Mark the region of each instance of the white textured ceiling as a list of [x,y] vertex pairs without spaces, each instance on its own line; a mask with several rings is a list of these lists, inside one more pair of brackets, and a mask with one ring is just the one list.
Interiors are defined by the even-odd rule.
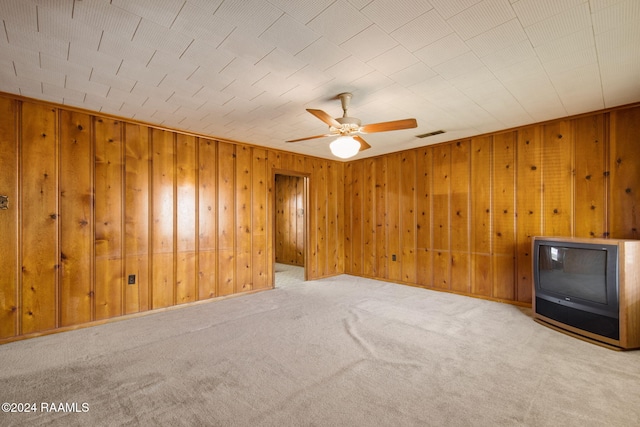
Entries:
[[[327,127],[304,108],[323,109],[335,118],[343,115],[336,95],[347,90],[354,95],[349,113],[366,124],[415,117],[419,128],[364,136],[372,147],[357,156],[366,157],[640,101],[640,0],[159,0],[0,0],[0,91],[83,108],[202,134],[327,158],[331,137],[287,145],[285,140],[326,133]],[[441,129],[447,133],[420,140],[416,135]]]

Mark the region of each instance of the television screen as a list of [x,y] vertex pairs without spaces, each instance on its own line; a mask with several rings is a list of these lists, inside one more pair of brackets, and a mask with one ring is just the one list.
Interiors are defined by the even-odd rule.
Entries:
[[577,298],[596,303],[607,304],[607,283],[606,279],[607,265],[607,250],[565,247],[561,245],[539,245],[538,263],[539,285],[542,289],[564,295],[569,298]]

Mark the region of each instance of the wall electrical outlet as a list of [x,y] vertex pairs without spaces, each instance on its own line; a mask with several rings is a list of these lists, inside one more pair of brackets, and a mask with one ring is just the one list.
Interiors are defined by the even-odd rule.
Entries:
[[392,254],[391,259],[392,261],[396,261],[396,254]]
[[136,276],[134,275],[129,275],[128,278],[128,284],[131,285],[135,284],[136,282]]

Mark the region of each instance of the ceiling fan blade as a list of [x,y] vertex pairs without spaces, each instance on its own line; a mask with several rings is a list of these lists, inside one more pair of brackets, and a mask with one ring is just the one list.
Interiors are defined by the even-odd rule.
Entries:
[[327,113],[321,110],[313,109],[309,109],[305,110],[307,111],[315,116],[331,127],[340,128],[341,128],[342,125]]
[[360,132],[365,133],[372,133],[399,130],[413,128],[417,127],[417,123],[416,119],[412,118],[410,119],[406,119],[365,125],[360,128]]
[[285,142],[290,143],[305,141],[305,140],[316,139],[326,137],[333,136],[333,134],[322,134],[324,135],[319,135],[301,138],[293,140],[289,140]]
[[357,135],[356,135],[352,137],[361,144],[361,147],[359,151],[362,151],[371,148],[371,146],[361,137]]

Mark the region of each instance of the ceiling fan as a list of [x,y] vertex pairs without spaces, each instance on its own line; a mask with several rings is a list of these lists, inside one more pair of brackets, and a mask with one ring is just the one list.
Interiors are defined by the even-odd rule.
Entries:
[[325,123],[329,126],[329,132],[325,134],[285,141],[291,143],[320,138],[335,136],[340,136],[336,140],[331,143],[330,147],[333,154],[342,158],[348,158],[354,156],[360,151],[372,148],[359,134],[366,134],[398,130],[408,129],[417,127],[417,121],[413,118],[393,121],[362,125],[360,119],[348,116],[348,108],[352,97],[352,93],[342,93],[337,96],[341,101],[343,112],[343,116],[339,118],[333,118],[327,113],[321,110],[313,109],[306,110]]

